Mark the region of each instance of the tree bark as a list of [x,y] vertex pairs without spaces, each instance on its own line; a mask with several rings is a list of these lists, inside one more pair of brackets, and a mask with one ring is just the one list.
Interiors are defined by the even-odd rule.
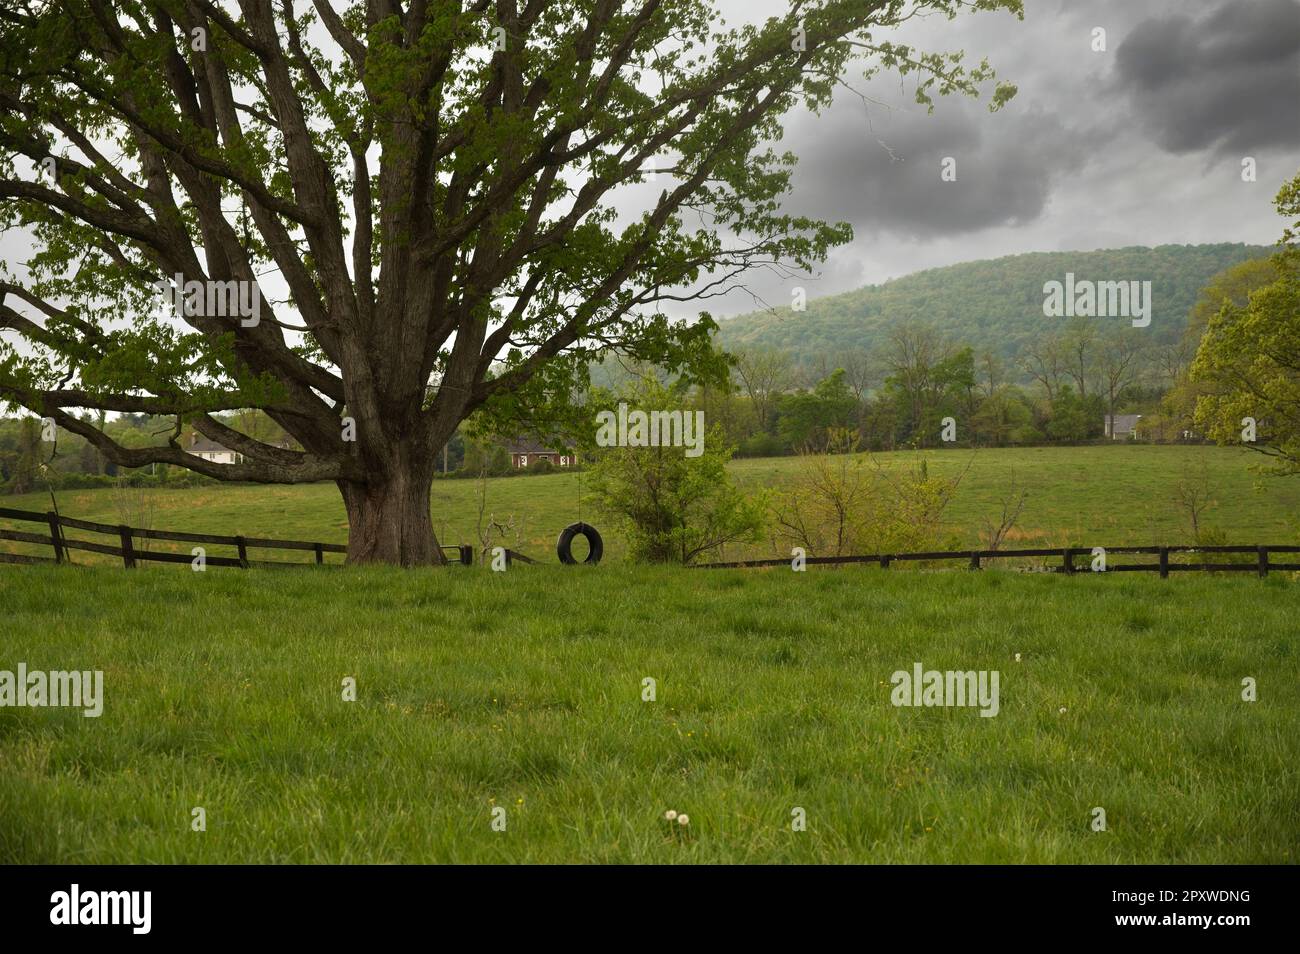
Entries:
[[433,454],[411,455],[403,454],[380,475],[365,482],[337,481],[345,503],[349,525],[348,564],[378,563],[411,567],[445,563],[433,530],[430,507],[430,494],[434,464]]

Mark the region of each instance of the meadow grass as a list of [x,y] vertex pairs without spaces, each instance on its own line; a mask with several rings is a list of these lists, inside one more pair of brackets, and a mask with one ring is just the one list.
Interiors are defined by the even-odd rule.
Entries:
[[[1300,478],[1262,477],[1251,468],[1261,457],[1239,447],[1123,445],[902,452],[872,455],[885,468],[911,467],[925,460],[932,474],[964,477],[944,517],[944,542],[960,547],[978,546],[984,521],[997,522],[1011,480],[1029,493],[1019,523],[1009,536],[1008,546],[1037,547],[1191,544],[1188,514],[1174,502],[1174,488],[1181,479],[1205,476],[1212,503],[1201,522],[1222,531],[1230,544],[1300,544]],[[323,483],[293,486],[232,485],[148,491],[154,529],[347,543],[347,521],[337,487]],[[534,557],[554,562],[556,539],[563,528],[581,518],[595,524],[604,536],[606,559],[616,561],[624,556],[627,543],[616,525],[593,505],[583,474],[559,473],[490,479],[486,487],[486,511],[502,519],[513,517],[520,532],[505,543]],[[478,486],[474,480],[437,480],[430,495],[434,526],[441,543],[478,543]],[[59,511],[69,516],[113,524],[137,522],[112,489],[59,492]],[[748,491],[779,490],[798,479],[801,462],[794,457],[736,460],[730,466],[739,484]],[[766,539],[762,544],[730,547],[720,556],[730,560],[789,555]],[[0,498],[0,506],[46,512],[51,505],[48,493]],[[311,557],[291,551],[257,550],[253,559],[299,561]],[[0,541],[0,550],[50,556],[49,548]],[[85,564],[109,564],[115,559],[77,551],[73,559]],[[148,546],[188,553],[190,546],[153,541]],[[43,528],[0,520],[0,526],[32,532]],[[234,555],[231,547],[209,547],[209,555]],[[111,543],[115,541],[74,531],[71,536]]]
[[[1295,863],[1299,825],[1300,583],[1283,576],[1058,575],[870,568],[714,571],[605,565],[516,567],[501,575],[481,568],[150,571],[72,567],[0,567],[0,669],[103,669],[106,701],[98,719],[68,709],[0,709],[0,862],[774,862]],[[889,676],[917,662],[931,669],[1000,670],[1000,714],[985,719],[973,708],[894,708]],[[689,835],[670,835],[660,816],[667,808],[690,814]],[[207,832],[190,831],[192,807],[206,808]],[[1242,701],[1242,678],[1258,680],[1258,702]],[[345,676],[357,678],[358,701],[342,701]],[[1108,831],[1091,831],[1093,808],[1105,808]],[[791,831],[793,808],[807,811],[807,831]],[[491,829],[492,808],[506,809],[506,831]],[[642,701],[644,678],[656,679],[656,701]]]

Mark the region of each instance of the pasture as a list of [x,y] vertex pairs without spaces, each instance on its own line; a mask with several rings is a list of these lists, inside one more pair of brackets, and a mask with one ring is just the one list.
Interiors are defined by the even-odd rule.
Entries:
[[[1019,523],[1008,539],[1008,546],[1125,545],[1191,544],[1189,516],[1173,498],[1179,480],[1204,481],[1212,502],[1201,522],[1222,531],[1225,543],[1300,543],[1300,478],[1261,477],[1253,468],[1262,458],[1244,449],[1195,446],[1113,445],[1103,446],[900,452],[872,455],[886,468],[914,466],[924,459],[932,474],[951,476],[966,472],[944,519],[945,541],[959,547],[978,546],[983,521],[999,519],[1002,500],[1013,480],[1029,494]],[[144,503],[153,529],[347,543],[347,523],[338,490],[330,483],[293,486],[234,485],[150,491]],[[626,547],[617,528],[595,508],[577,473],[491,478],[486,485],[486,514],[514,518],[518,532],[506,545],[551,562],[558,532],[580,516],[599,527],[605,539],[607,560],[619,561]],[[430,499],[436,529],[441,543],[477,543],[478,482],[460,479],[435,481]],[[139,495],[99,489],[58,492],[59,511],[69,516],[107,523],[140,526]],[[741,486],[751,490],[779,490],[797,478],[801,462],[793,457],[735,460],[730,467]],[[50,509],[49,495],[44,493],[0,498],[0,506],[44,512]],[[727,547],[725,559],[744,559],[783,555],[768,541],[758,545]],[[0,542],[9,551],[49,555],[49,549]],[[73,558],[80,563],[111,563],[113,559],[77,552]],[[261,551],[258,558],[303,560],[303,555]],[[172,572],[173,567],[152,567],[149,572]]]
[[[1295,863],[1299,826],[1300,586],[1282,575],[1221,577],[881,571],[870,567],[809,571],[701,571],[609,565],[517,567],[503,574],[459,566],[435,573],[330,569],[128,573],[117,568],[0,567],[0,669],[102,669],[103,715],[87,719],[76,709],[0,708],[0,862],[776,862]],[[894,708],[891,672],[925,668],[1000,671],[1000,713],[987,719],[971,708]],[[671,834],[660,815],[669,808],[690,814],[688,834]],[[1257,680],[1258,702],[1242,701],[1242,678]],[[205,808],[207,831],[190,830],[193,808]],[[342,679],[356,678],[357,701],[342,700]],[[806,831],[791,830],[794,808],[805,810]],[[1091,830],[1096,807],[1106,811],[1106,831]],[[655,679],[655,701],[643,701],[645,678]]]

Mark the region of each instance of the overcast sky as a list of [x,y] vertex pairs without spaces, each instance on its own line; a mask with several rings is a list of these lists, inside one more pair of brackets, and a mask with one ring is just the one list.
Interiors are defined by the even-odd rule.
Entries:
[[[1270,202],[1282,182],[1300,170],[1300,0],[1027,0],[1024,22],[1002,12],[933,18],[907,31],[907,40],[926,50],[964,50],[974,62],[986,55],[1000,75],[1020,88],[1016,98],[996,114],[970,99],[939,98],[931,116],[895,78],[864,83],[858,70],[849,79],[878,105],[845,94],[819,118],[802,112],[788,117],[784,145],[801,157],[787,210],[853,224],[856,241],[834,252],[819,277],[804,282],[811,298],[836,293],[929,267],[1029,251],[1086,250],[1133,245],[1225,242],[1274,243],[1283,227]],[[757,19],[785,6],[772,0],[719,0],[729,18]],[[757,275],[750,286],[771,304],[789,305],[789,282]],[[708,305],[718,315],[754,310],[754,299],[740,292]],[[1257,161],[1257,182],[1242,182],[1242,159],[1248,155]],[[944,156],[956,159],[956,182],[939,181]],[[1093,29],[1106,30],[1106,52],[1093,52]]]
[[[852,223],[856,240],[834,252],[817,276],[787,280],[762,271],[746,278],[750,292],[672,308],[671,313],[691,317],[703,306],[720,316],[789,303],[791,286],[802,285],[813,299],[935,266],[1030,251],[1084,250],[1131,245],[1224,242],[1274,243],[1282,226],[1270,203],[1280,184],[1300,168],[1300,0],[1027,0],[1024,21],[1002,12],[929,17],[890,37],[929,51],[965,50],[971,63],[986,55],[1002,78],[1018,85],[1018,95],[997,114],[965,97],[938,99],[932,116],[913,101],[910,82],[882,76],[866,84],[858,67],[845,79],[873,102],[846,92],[820,118],[801,111],[787,116],[783,146],[800,157],[786,211]],[[717,0],[728,25],[760,20],[788,9],[784,0]],[[28,234],[15,229],[0,236],[0,257],[21,268],[31,246]],[[631,218],[664,188],[658,181],[631,188],[620,196],[619,209]],[[1257,182],[1242,182],[1241,162],[1248,155],[1257,161]],[[956,182],[940,181],[943,157],[956,160]],[[1093,52],[1095,28],[1105,29],[1105,52]],[[272,274],[263,289],[274,298],[283,294]]]

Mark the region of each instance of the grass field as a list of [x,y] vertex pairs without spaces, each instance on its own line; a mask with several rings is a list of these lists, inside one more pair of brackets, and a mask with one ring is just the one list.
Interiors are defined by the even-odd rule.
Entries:
[[[0,862],[813,862],[1296,862],[1300,828],[1300,584],[1285,578],[1119,576],[845,570],[699,571],[606,565],[598,568],[518,567],[500,575],[475,567],[420,574],[386,569],[127,573],[117,569],[0,566],[0,669],[103,669],[105,707],[99,719],[68,709],[0,708]],[[927,668],[1000,671],[1000,714],[986,719],[972,708],[894,708],[889,676],[918,662]],[[670,835],[660,817],[667,808],[690,814],[689,836]],[[1241,680],[1258,680],[1258,702],[1241,701]],[[206,809],[207,831],[190,831],[193,807]],[[340,698],[345,676],[357,678],[357,701]],[[807,831],[791,831],[793,808],[806,810]],[[657,680],[657,700],[641,701],[644,678]],[[1106,810],[1107,831],[1090,830],[1095,807]],[[492,830],[492,808],[505,808],[506,831]]]
[[[1000,516],[1000,503],[1012,476],[1030,495],[1010,543],[1023,546],[1190,544],[1189,521],[1173,500],[1173,487],[1185,474],[1198,475],[1203,467],[1214,504],[1202,518],[1234,543],[1300,543],[1300,478],[1262,478],[1251,469],[1260,456],[1239,448],[1122,445],[1068,448],[1038,448],[881,454],[876,457],[887,467],[907,466],[925,457],[932,473],[953,476],[970,466],[945,517],[947,535],[963,546],[977,545],[983,520]],[[339,493],[331,483],[299,486],[234,486],[150,491],[153,528],[346,543],[347,525]],[[625,550],[623,539],[588,500],[579,507],[580,475],[568,474],[490,479],[487,489],[487,510],[500,516],[513,515],[522,532],[507,545],[552,562],[558,532],[581,516],[604,531],[607,559],[618,560]],[[441,543],[477,543],[477,485],[473,480],[437,480],[430,503]],[[57,497],[65,515],[115,524],[141,524],[113,490],[63,491]],[[779,488],[795,477],[800,462],[791,458],[737,460],[731,467],[741,485],[751,488]],[[44,512],[51,507],[47,494],[0,498],[0,506]],[[725,556],[734,559],[780,556],[769,544],[729,548]],[[49,554],[49,550],[0,542],[10,551]],[[301,554],[258,551],[256,558],[304,558]],[[112,558],[76,553],[78,562],[110,562]],[[30,532],[41,528],[0,522]]]

